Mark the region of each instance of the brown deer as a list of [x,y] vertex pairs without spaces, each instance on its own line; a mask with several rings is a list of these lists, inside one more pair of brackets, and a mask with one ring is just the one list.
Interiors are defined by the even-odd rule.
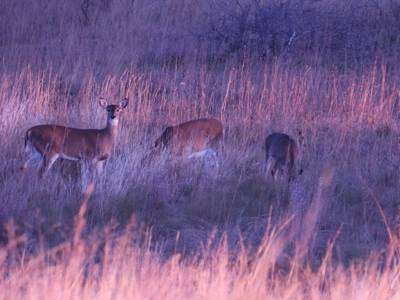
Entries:
[[[275,181],[280,173],[283,178],[285,175],[290,182],[295,176],[295,162],[297,158],[298,154],[298,145],[296,141],[288,135],[283,133],[275,132],[269,135],[268,135],[265,141],[266,161],[266,174],[271,173],[271,174]],[[302,139],[301,132],[299,137]],[[299,175],[303,172],[300,170]]]
[[218,168],[218,161],[215,150],[222,139],[223,135],[223,125],[219,120],[210,118],[205,118],[203,119],[199,119],[193,120],[174,126],[167,127],[162,134],[156,141],[153,149],[151,155],[152,156],[166,150],[170,153],[187,158],[200,157],[210,154],[213,158]]
[[104,162],[110,154],[118,133],[118,125],[120,112],[128,105],[128,99],[123,99],[119,105],[108,105],[106,101],[101,98],[99,102],[100,106],[106,110],[107,114],[107,126],[103,129],[80,129],[54,125],[39,125],[28,129],[25,135],[25,147],[27,152],[31,152],[30,157],[22,169],[26,168],[30,165],[40,165],[39,172],[40,178],[47,173],[55,161],[60,157],[70,160],[89,162],[96,167],[98,176],[102,173]]

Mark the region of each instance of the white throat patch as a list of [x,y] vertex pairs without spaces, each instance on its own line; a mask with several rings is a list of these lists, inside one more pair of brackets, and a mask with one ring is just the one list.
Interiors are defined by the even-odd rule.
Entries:
[[109,124],[112,126],[117,126],[119,121],[117,120],[119,119],[109,119]]

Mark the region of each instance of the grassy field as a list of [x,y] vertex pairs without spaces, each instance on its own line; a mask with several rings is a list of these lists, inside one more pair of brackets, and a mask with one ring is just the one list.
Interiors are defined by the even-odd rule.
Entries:
[[[0,139],[0,299],[161,299],[396,299],[400,297],[399,232],[400,179],[399,166],[400,41],[398,36],[400,5],[397,1],[302,1],[297,3],[281,1],[208,1],[200,4],[196,1],[103,1],[98,4],[86,0],[58,3],[14,1],[10,4],[0,4],[0,120],[1,124]],[[127,96],[130,102],[122,114],[117,142],[105,165],[104,176],[82,192],[82,171],[77,163],[59,159],[44,179],[38,179],[36,168],[19,171],[29,156],[24,151],[24,135],[27,129],[37,124],[54,124],[82,128],[103,128],[107,117],[97,102],[101,96],[114,105]],[[220,119],[225,128],[219,171],[205,160],[176,160],[159,157],[146,166],[140,163],[166,127],[205,116]],[[300,130],[305,137],[297,163],[305,172],[290,183],[265,178],[265,155],[263,145],[266,136],[275,131],[284,132],[297,139]]]

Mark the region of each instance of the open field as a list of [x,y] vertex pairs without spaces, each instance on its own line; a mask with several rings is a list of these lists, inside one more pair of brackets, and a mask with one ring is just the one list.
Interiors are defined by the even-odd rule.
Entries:
[[[379,6],[372,1],[329,4],[324,1],[273,6],[275,1],[240,1],[234,6],[225,1],[208,1],[201,5],[194,1],[184,1],[179,5],[171,1],[113,1],[96,4],[86,1],[52,5],[39,1],[28,8],[22,0],[2,8],[0,54],[2,58],[0,81],[1,158],[0,173],[0,298],[177,299],[263,299],[267,297],[281,299],[395,299],[400,296],[399,235],[400,182],[399,113],[400,93],[398,19],[400,4],[395,1],[383,1]],[[38,179],[36,167],[19,172],[29,155],[24,152],[24,135],[27,129],[37,124],[56,124],[81,128],[103,128],[107,117],[98,103],[100,95],[113,105],[127,96],[130,105],[121,114],[119,137],[105,166],[104,176],[82,193],[82,171],[77,163],[59,159],[44,179]],[[173,160],[162,156],[147,164],[140,162],[166,127],[206,116],[220,119],[225,127],[223,145],[218,154],[220,166],[218,171],[208,160]],[[289,184],[265,178],[264,138],[273,131],[285,132],[296,138],[300,130],[305,137],[297,163],[305,172]],[[267,39],[262,41],[258,29],[266,33]],[[274,22],[264,23],[274,15]],[[40,11],[43,19],[35,18]]]

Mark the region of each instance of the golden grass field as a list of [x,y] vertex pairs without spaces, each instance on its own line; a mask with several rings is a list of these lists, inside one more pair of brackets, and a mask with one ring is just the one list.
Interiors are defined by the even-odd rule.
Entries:
[[[0,146],[0,299],[400,299],[399,230],[400,179],[399,168],[400,41],[398,36],[400,5],[396,0],[351,2],[331,1],[303,2],[267,1],[193,1],[103,1],[98,4],[85,0],[59,4],[42,1],[29,5],[22,0],[0,5],[0,72]],[[19,171],[29,156],[24,151],[24,135],[27,129],[37,124],[56,124],[80,128],[104,128],[107,116],[97,102],[102,95],[112,105],[127,97],[130,103],[121,116],[118,139],[105,166],[104,175],[92,184],[82,186],[82,171],[77,163],[59,159],[45,178],[39,180],[36,168]],[[223,144],[218,154],[220,166],[218,170],[206,160],[182,160],[161,156],[146,164],[140,162],[166,127],[206,116],[221,120],[225,128]],[[299,131],[305,136],[297,163],[305,172],[290,183],[265,178],[265,136],[275,131],[284,132],[296,138]]]

